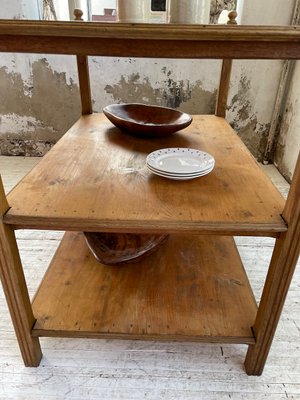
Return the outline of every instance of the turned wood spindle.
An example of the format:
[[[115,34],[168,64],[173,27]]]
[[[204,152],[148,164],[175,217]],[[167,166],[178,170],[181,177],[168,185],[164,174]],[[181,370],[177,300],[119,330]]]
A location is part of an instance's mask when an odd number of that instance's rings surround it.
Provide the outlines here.
[[[237,25],[237,21],[236,20],[237,16],[237,12],[236,11],[233,11],[229,12],[228,16],[229,20],[228,20],[227,24]]]
[[[77,54],[76,59],[77,57],[77,64],[79,84],[81,100],[82,110],[82,115],[91,114],[92,112],[92,102],[90,84],[88,58],[86,55]],[[80,8],[75,8],[74,11],[75,21],[84,21],[82,17],[83,12]]]
[[[225,118],[226,114],[228,97],[229,90],[230,80],[232,65],[232,59],[223,59],[222,66],[219,86],[217,99],[216,106],[215,115],[221,117]],[[229,21],[228,19],[227,25],[237,25],[236,19],[237,17],[237,11],[231,11],[228,15]]]
[[[75,8],[73,13],[74,13],[75,18],[73,19],[76,21],[83,21],[82,14],[83,16],[83,11],[81,9]]]

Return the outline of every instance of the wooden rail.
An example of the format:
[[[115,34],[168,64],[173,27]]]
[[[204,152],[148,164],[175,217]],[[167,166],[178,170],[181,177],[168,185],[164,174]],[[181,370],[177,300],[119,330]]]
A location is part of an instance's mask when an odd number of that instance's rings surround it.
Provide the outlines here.
[[[20,52],[66,54],[131,57],[199,58],[266,59],[300,59],[300,27],[268,27],[227,25],[221,26],[175,25],[143,24],[128,24],[94,23],[76,21],[70,22],[36,21],[18,21],[0,20],[0,52]]]

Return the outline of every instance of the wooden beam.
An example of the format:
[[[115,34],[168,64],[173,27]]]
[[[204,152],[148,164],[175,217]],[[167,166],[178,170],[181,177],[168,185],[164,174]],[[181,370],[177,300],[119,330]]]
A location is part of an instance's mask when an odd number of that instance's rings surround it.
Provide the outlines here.
[[[7,211],[9,207],[4,191],[2,181],[0,176],[0,213],[1,217],[0,224],[0,276],[16,334],[25,365],[28,366],[38,366],[42,356],[39,340],[31,336],[32,328],[35,322],[23,271],[16,241],[13,229],[3,223],[3,216]]]
[[[117,24],[73,21],[68,22],[48,21],[0,20],[0,35],[30,36],[67,37],[105,38],[144,39],[169,40],[173,41],[173,39],[198,41],[199,40],[219,41],[226,42],[230,41],[249,42],[291,42],[289,41],[299,42],[300,34],[300,28],[297,26],[256,26],[212,25],[158,24],[143,24],[121,23]]]
[[[93,113],[92,106],[91,92],[89,74],[88,60],[87,56],[77,56],[77,64],[78,72],[79,84],[81,99],[82,111],[82,115],[91,114]]]
[[[190,41],[175,40],[171,42],[168,40],[160,40],[159,43],[155,40],[115,38],[110,39],[104,38],[90,38],[59,37],[43,36],[39,37],[33,36],[0,36],[0,52],[14,52],[29,53],[79,55],[122,57],[160,58],[189,59],[222,59],[226,58],[237,59],[300,59],[300,42],[288,41],[271,42],[265,41],[254,41],[241,43],[240,41],[212,41],[208,40]]]
[[[141,24],[125,24],[91,23],[77,21],[71,22],[37,21],[18,21],[0,20],[0,52],[20,52],[109,56],[132,57],[204,58],[261,59],[300,59],[300,27],[274,27],[236,26],[232,25],[216,26]]]
[[[215,115],[221,117],[225,118],[226,115],[227,103],[229,88],[230,80],[232,65],[232,60],[230,59],[226,59],[222,61],[222,66],[220,80],[218,91],[216,106]]]
[[[299,210],[297,210],[297,207],[299,207],[300,199],[300,154],[299,152],[298,159],[298,160],[296,164],[294,174],[293,176],[291,185],[288,198],[283,212],[283,218],[285,219],[288,224],[290,224],[297,218]]]
[[[250,375],[261,375],[269,352],[276,329],[298,259],[300,251],[300,154],[299,155],[288,198],[284,210],[283,215],[288,225],[288,230],[277,239],[266,280],[255,323],[253,329],[254,334],[256,338],[256,344],[249,347],[245,362],[246,372]]]
[[[215,115],[217,116],[225,118],[226,114],[228,96],[230,81],[232,65],[232,59],[223,59],[222,65],[217,97]],[[237,25],[236,18],[237,14],[234,10],[228,14],[229,20],[227,23],[229,25]]]

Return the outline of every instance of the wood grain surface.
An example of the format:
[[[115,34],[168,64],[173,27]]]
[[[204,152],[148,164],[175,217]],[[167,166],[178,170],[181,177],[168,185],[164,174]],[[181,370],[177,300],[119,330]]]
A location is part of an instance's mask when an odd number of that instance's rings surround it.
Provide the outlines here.
[[[178,232],[187,230],[201,233],[252,234],[274,235],[286,230],[286,225],[280,214],[284,206],[284,201],[281,195],[261,170],[254,159],[236,134],[224,119],[213,116],[195,116],[192,124],[184,130],[166,138],[154,139],[141,139],[132,137],[115,128],[101,113],[88,116],[83,116],[42,160],[8,196],[9,203],[11,207],[5,216],[5,223],[13,224],[19,227],[43,227],[49,229],[124,232]],[[189,181],[173,181],[153,175],[145,166],[145,159],[149,152],[166,147],[188,147],[207,151],[215,157],[216,163],[214,170],[208,175]]]
[[[277,239],[271,261],[260,304],[253,330],[258,342],[249,348],[245,362],[246,371],[250,374],[260,375],[263,371],[264,366],[268,355],[284,304],[294,273],[299,256],[300,250],[300,156],[299,154],[290,190],[283,213],[288,225],[288,231],[284,233]]]
[[[0,277],[6,299],[9,309],[22,356],[26,366],[38,366],[42,356],[39,340],[31,336],[31,330],[35,322],[30,301],[23,270],[16,240],[13,228],[3,223],[3,214],[8,210],[8,206],[1,177],[0,175]]]
[[[249,58],[266,59],[300,59],[300,27],[276,27],[240,26],[230,25],[224,26],[208,25],[204,26],[194,25],[158,24],[123,24],[75,22],[31,21],[14,21],[0,20],[0,52],[20,52],[66,54],[109,56],[140,57],[198,58],[228,58],[245,59]]]
[[[228,96],[230,81],[232,66],[232,60],[228,59],[224,59],[222,63],[221,73],[219,85],[218,89],[217,100],[216,104],[215,115],[221,117],[225,118],[226,115],[227,105]]]
[[[67,233],[46,274],[33,302],[33,309],[37,320],[32,334],[44,336],[93,337],[105,337],[151,339],[158,338],[162,340],[192,340],[234,343],[254,343],[251,327],[256,315],[256,303],[232,238],[190,235],[173,235],[156,252],[136,263],[131,263],[121,267],[111,267],[100,264],[88,249],[82,233]]]
[[[77,62],[78,78],[79,82],[80,92],[82,111],[82,115],[88,114],[92,114],[93,110],[92,109],[92,104],[91,93],[89,73],[88,60],[89,59],[85,56],[77,56]]]

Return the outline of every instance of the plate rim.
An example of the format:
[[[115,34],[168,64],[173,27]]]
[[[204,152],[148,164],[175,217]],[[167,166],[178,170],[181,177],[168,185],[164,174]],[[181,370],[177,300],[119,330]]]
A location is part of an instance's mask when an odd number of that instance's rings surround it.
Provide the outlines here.
[[[153,172],[156,173],[156,172],[170,176],[175,176],[179,177],[188,176],[200,176],[210,172],[214,169],[215,165],[211,166],[208,168],[207,169],[196,172],[190,173],[174,173],[162,171],[159,170],[154,168],[148,164],[147,165],[148,169]]]
[[[180,147],[169,147],[167,148],[159,149],[152,152],[147,155],[146,160],[146,164],[150,166],[158,171],[178,174],[188,174],[200,172],[215,166],[215,158],[209,153],[205,151],[197,149],[192,148]],[[183,155],[189,155],[189,152],[197,153],[190,156],[201,155],[209,156],[208,167],[204,168],[197,169],[195,168],[192,172],[184,171],[181,172],[177,170],[172,169],[160,168],[157,164],[157,160],[161,157],[167,158],[170,153],[173,157],[174,154]],[[156,153],[160,153],[162,152],[167,152],[164,154],[154,154]],[[197,156],[194,158],[197,159]],[[153,159],[154,156],[154,161]],[[168,153],[169,150],[169,154]]]
[[[202,177],[208,175],[211,171],[212,173],[213,167],[211,170],[199,175],[180,176],[168,175],[167,175],[157,172],[153,171],[149,169],[149,171],[153,173],[154,175],[162,177],[167,179],[176,180],[189,180]]]

